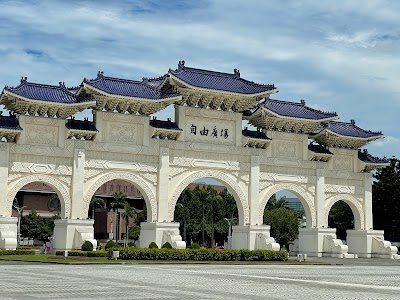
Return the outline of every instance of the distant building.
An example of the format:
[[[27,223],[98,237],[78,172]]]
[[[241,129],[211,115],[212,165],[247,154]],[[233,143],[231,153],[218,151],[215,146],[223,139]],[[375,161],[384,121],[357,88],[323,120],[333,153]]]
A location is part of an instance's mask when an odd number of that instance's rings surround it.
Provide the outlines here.
[[[303,206],[301,202],[298,198],[286,198],[286,202],[285,206],[303,215],[305,214],[305,211]]]

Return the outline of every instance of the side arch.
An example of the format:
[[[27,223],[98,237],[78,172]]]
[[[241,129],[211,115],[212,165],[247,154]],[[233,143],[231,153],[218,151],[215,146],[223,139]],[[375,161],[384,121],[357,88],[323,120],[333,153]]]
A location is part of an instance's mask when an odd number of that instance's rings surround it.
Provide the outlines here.
[[[260,213],[259,214],[260,222],[263,223],[263,215],[265,207],[269,199],[277,192],[284,190],[291,192],[296,195],[302,204],[305,210],[307,226],[308,228],[316,226],[316,212],[315,207],[313,201],[313,197],[302,188],[296,184],[290,183],[281,183],[279,184],[275,184],[270,187],[261,193]]]
[[[139,189],[143,196],[146,204],[147,210],[147,222],[151,222],[157,220],[157,204],[155,195],[150,186],[138,175],[126,172],[110,172],[92,180],[93,181],[90,185],[86,191],[84,198],[83,207],[84,212],[88,213],[89,209],[90,201],[95,193],[97,189],[107,182],[113,180],[118,179],[127,181],[134,185]]]
[[[21,178],[17,180],[13,183],[8,191],[7,198],[7,212],[10,217],[12,213],[12,205],[15,197],[18,191],[24,186],[32,182],[42,182],[50,186],[56,192],[61,204],[61,217],[65,218],[70,216],[71,199],[68,187],[64,185],[61,181],[54,177],[48,175],[40,174],[35,175],[29,175]]]
[[[328,223],[329,214],[330,210],[335,203],[339,201],[343,201],[349,205],[353,213],[355,230],[361,230],[365,229],[364,220],[364,213],[362,205],[357,199],[357,198],[352,195],[348,194],[338,194],[340,195],[335,195],[328,198],[327,199],[325,203],[325,224],[329,224]]]
[[[174,216],[174,212],[176,204],[180,195],[187,186],[194,181],[205,177],[212,178],[220,181],[225,184],[228,191],[234,195],[237,204],[239,216],[239,225],[244,225],[249,223],[249,211],[248,202],[245,194],[235,181],[227,174],[220,171],[214,170],[202,170],[200,171],[196,171],[192,173],[183,179],[175,188],[170,198],[169,203],[169,208],[168,212],[169,220],[172,221]]]

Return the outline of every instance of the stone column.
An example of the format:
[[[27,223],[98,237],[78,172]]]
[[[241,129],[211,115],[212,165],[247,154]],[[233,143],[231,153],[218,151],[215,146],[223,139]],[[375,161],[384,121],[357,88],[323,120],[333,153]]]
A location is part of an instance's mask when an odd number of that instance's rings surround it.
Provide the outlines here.
[[[249,181],[248,195],[250,211],[250,225],[257,225],[262,224],[262,220],[259,220],[260,213],[259,212],[259,179],[260,175],[259,158],[258,156],[252,156],[251,161]]]
[[[361,229],[372,230],[373,226],[373,221],[372,200],[372,175],[369,173],[365,173],[364,184],[365,188],[364,197],[364,207],[363,205],[364,213],[364,218],[365,216],[364,224],[365,228],[361,228]]]
[[[70,216],[64,216],[71,219],[87,219],[87,212],[83,211],[84,187],[84,179],[85,157],[85,151],[82,149],[74,149],[74,156],[72,172],[71,189],[70,187],[71,197],[71,211]]]
[[[319,228],[325,227],[326,229],[328,226],[328,224],[326,224],[325,215],[325,183],[324,170],[322,169],[317,169],[316,172],[316,180],[315,198],[314,203],[316,210],[316,227]]]
[[[16,249],[17,243],[17,218],[9,216],[8,207],[9,203],[7,203],[8,185],[9,146],[7,143],[1,143],[0,146],[0,205],[0,249],[10,249],[8,250]]]
[[[1,143],[0,146],[0,192],[1,190],[0,197],[0,216],[6,216],[10,217],[12,216],[8,215],[7,208],[8,202],[7,204],[8,184],[8,179],[9,151],[9,147],[8,143]]]
[[[53,250],[58,250],[81,249],[82,244],[86,241],[91,241],[95,250],[97,246],[97,240],[94,239],[94,220],[87,219],[87,211],[83,211],[84,187],[85,150],[81,149],[74,149],[74,155],[71,185],[70,191],[71,197],[71,211],[69,216],[65,216],[65,218],[56,220],[54,221],[55,225],[54,229]]]
[[[157,183],[156,196],[158,204],[158,221],[160,222],[173,221],[168,219],[169,197],[169,149],[165,147],[160,147],[159,167],[158,172],[158,179]]]
[[[299,231],[298,241],[295,242],[293,249],[294,254],[297,252],[306,254],[310,256],[322,257],[324,249],[324,237],[329,236],[336,240],[336,228],[327,228],[329,224],[326,224],[325,215],[325,183],[324,170],[321,168],[317,168],[316,173],[316,185],[314,201],[314,205],[316,210],[316,224],[313,224],[310,222],[312,228],[300,228]]]

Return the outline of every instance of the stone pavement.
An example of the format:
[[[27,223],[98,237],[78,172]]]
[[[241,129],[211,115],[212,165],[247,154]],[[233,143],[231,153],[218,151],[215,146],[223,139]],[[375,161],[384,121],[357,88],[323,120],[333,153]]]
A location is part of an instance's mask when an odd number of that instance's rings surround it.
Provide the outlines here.
[[[328,266],[314,265],[202,265],[156,264],[86,265],[66,265],[22,263],[0,261],[0,299],[164,299],[400,299],[400,264],[385,266],[380,261],[374,265],[361,264]]]

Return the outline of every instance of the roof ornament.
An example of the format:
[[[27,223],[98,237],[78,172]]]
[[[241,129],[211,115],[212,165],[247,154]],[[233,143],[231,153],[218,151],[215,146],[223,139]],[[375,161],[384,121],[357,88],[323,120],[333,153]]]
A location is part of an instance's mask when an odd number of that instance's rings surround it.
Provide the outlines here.
[[[355,125],[355,120],[353,119],[351,119],[350,122],[352,125]]]
[[[234,75],[236,78],[240,78],[240,70],[236,68],[234,70]]]
[[[183,60],[181,61],[179,61],[178,66],[178,70],[183,70],[185,63],[185,61]]]
[[[61,82],[60,80],[59,85],[61,88],[66,88],[65,83],[66,82]]]
[[[101,71],[98,71],[97,77],[98,76],[99,77],[103,77],[103,73],[105,72]]]
[[[303,106],[304,105],[306,104],[304,99],[301,99],[300,102]]]
[[[144,83],[148,83],[149,79],[146,77],[142,77],[143,84]]]
[[[27,82],[27,77],[22,76],[20,81],[21,83],[22,84]]]

